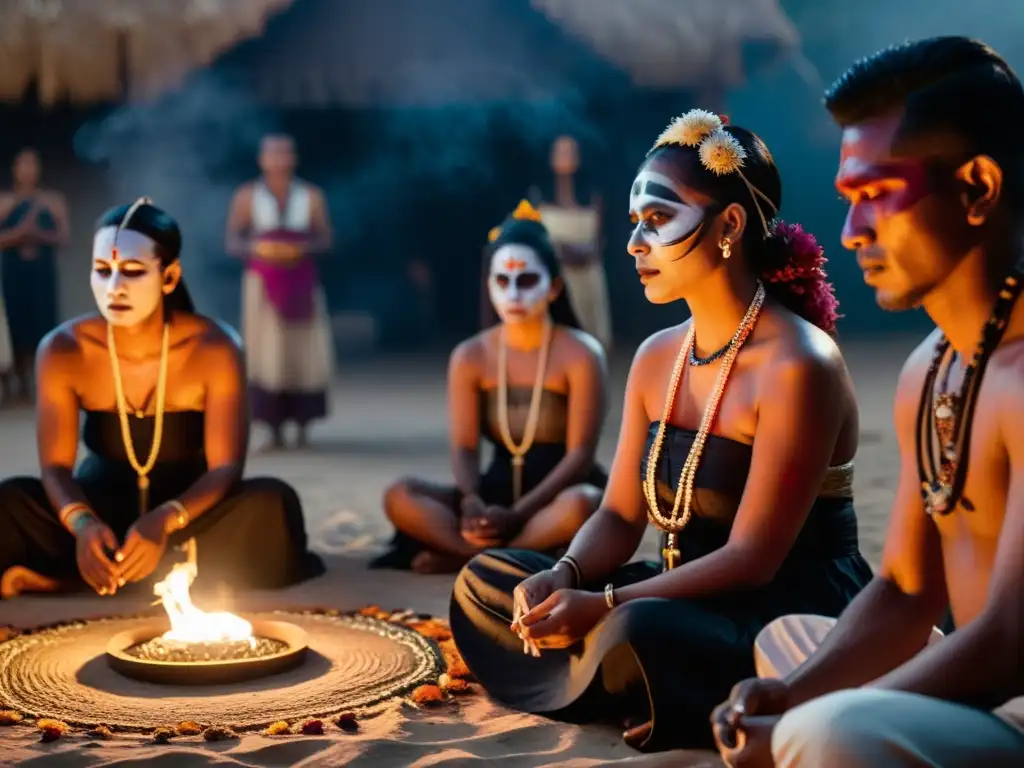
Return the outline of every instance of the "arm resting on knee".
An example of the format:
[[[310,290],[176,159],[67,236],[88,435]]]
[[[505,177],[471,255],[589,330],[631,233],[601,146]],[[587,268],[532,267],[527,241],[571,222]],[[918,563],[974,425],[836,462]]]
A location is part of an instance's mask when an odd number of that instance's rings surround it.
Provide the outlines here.
[[[1019,382],[1001,409],[1000,427],[1010,462],[1010,475],[1006,498],[1007,502],[984,606],[977,616],[956,616],[960,621],[957,632],[942,642],[929,647],[917,657],[877,682],[878,687],[912,692],[987,709],[997,706],[1024,693],[1024,583],[1021,576],[1024,559],[1024,416],[1019,409]]]
[[[789,703],[791,707],[833,691],[865,685],[908,661],[925,647],[933,626],[940,618],[945,608],[928,604],[902,591],[898,585],[883,577],[876,577],[858,596],[844,612],[819,649],[786,680],[790,688]]]
[[[919,395],[929,360],[929,348],[924,344],[908,361],[900,378],[894,412],[894,422],[900,449],[901,471],[879,574],[846,609],[818,651],[790,677],[790,706],[835,690],[863,685],[882,676],[908,661],[924,648],[934,625],[940,622],[948,603],[940,535],[924,508],[916,462],[916,415]]]

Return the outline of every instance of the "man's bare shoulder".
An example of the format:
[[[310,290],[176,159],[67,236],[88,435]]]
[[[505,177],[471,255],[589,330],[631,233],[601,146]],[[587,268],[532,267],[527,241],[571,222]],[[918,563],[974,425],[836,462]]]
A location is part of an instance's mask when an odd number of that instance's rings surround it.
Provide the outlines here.
[[[917,346],[909,355],[900,372],[895,395],[894,410],[894,427],[902,445],[909,446],[917,428],[917,413],[920,406],[922,391],[928,370],[932,363],[938,341],[941,337],[941,333],[937,328]]]
[[[916,402],[920,395],[927,372],[933,361],[937,346],[942,334],[937,328],[931,333],[910,353],[901,370],[897,386],[897,403],[906,398],[911,398]]]

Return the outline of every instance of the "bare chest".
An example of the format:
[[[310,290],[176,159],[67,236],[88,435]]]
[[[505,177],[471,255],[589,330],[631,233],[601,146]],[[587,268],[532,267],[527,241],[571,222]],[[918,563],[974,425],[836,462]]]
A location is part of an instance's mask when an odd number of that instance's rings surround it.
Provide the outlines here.
[[[557,343],[553,341],[546,357],[542,358],[538,350],[522,351],[511,349],[505,354],[504,367],[505,381],[509,387],[520,388],[531,388],[535,386],[539,376],[543,382],[543,389],[562,394],[568,394],[568,362],[565,355]],[[480,381],[481,390],[497,389],[502,371],[502,364],[498,350],[488,350],[484,358],[483,372]]]
[[[202,410],[205,404],[206,374],[193,358],[189,350],[174,350],[168,356],[165,388],[161,394],[158,384],[161,372],[160,356],[138,360],[119,358],[115,369],[108,352],[104,349],[87,356],[84,367],[88,373],[79,379],[77,394],[83,410],[117,411],[119,399],[123,398],[125,406],[130,413],[141,415],[152,415],[161,407],[166,411]]]
[[[757,377],[755,367],[738,358],[727,376],[723,376],[721,363],[696,366],[685,363],[679,376],[677,385],[673,386],[674,359],[665,366],[665,372],[643,383],[648,421],[660,421],[668,408],[668,422],[676,426],[695,430],[699,429],[705,416],[713,410],[715,414],[711,427],[711,433],[742,442],[752,443],[757,421]]]
[[[1003,442],[997,409],[986,405],[983,390],[971,424],[969,450],[966,459],[966,478],[962,496],[954,511],[947,515],[934,515],[934,521],[946,547],[962,547],[969,541],[984,551],[993,553],[1005,518],[1010,472],[1008,456]]]

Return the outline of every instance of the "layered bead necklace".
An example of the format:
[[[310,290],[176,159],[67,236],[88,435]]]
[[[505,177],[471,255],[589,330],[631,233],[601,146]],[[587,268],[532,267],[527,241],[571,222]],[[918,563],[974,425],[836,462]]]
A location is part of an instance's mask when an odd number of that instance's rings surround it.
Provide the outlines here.
[[[966,480],[973,416],[984,372],[991,356],[1003,338],[1009,317],[1021,291],[1024,277],[1024,263],[1018,263],[1012,273],[1005,278],[990,316],[984,327],[979,341],[966,367],[958,393],[949,391],[948,380],[956,356],[944,334],[939,339],[923,385],[917,416],[916,458],[925,510],[929,516],[950,514],[959,505],[969,512],[974,509],[972,502],[963,495]],[[938,392],[936,385],[945,360],[943,391]]]
[[[677,545],[678,535],[690,520],[696,472],[708,437],[719,409],[729,375],[740,349],[756,325],[765,299],[765,288],[759,280],[755,294],[738,328],[722,354],[722,363],[714,387],[706,405],[702,420],[683,467],[676,490],[672,509],[669,515],[663,515],[659,507],[656,484],[656,470],[669,420],[672,413],[684,369],[691,358],[695,337],[695,327],[692,323],[678,354],[671,377],[662,417],[648,456],[643,487],[651,523],[667,533],[666,546],[661,550],[666,570],[674,569],[679,563],[681,553]]]
[[[537,368],[526,422],[520,444],[512,439],[509,419],[507,369],[507,341],[504,327],[502,327],[498,353],[497,397],[498,425],[502,442],[511,455],[513,475],[512,480],[513,485],[512,494],[513,503],[518,502],[522,494],[523,469],[526,455],[533,445],[540,416],[540,403],[545,379],[552,328],[552,323],[546,322],[544,326],[541,344],[538,355]]]

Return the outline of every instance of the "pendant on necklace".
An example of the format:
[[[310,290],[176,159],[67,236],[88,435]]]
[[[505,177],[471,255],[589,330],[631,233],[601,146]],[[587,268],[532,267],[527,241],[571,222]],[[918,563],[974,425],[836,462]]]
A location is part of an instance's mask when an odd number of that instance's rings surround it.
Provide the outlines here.
[[[676,534],[670,533],[666,535],[665,546],[662,550],[662,555],[664,562],[664,570],[673,570],[678,564],[681,557],[681,553],[677,546],[677,538]]]
[[[930,516],[945,514],[948,509],[952,496],[952,490],[950,486],[935,480],[931,485],[925,483],[923,487],[926,513]]]
[[[140,419],[144,418],[144,414],[142,410],[136,410],[135,414],[138,419]]]

